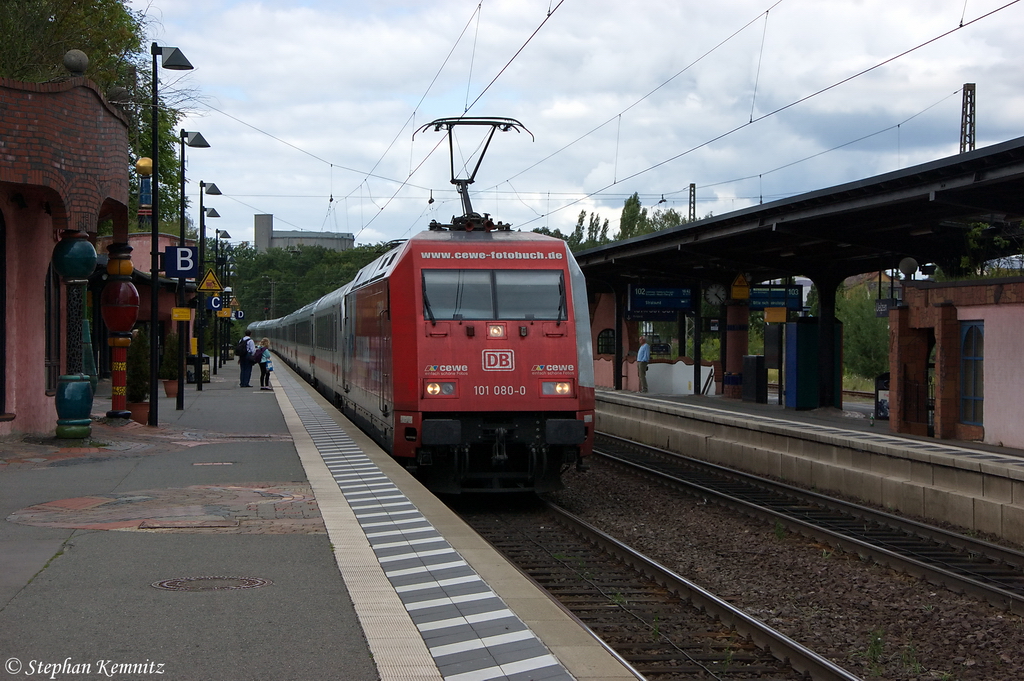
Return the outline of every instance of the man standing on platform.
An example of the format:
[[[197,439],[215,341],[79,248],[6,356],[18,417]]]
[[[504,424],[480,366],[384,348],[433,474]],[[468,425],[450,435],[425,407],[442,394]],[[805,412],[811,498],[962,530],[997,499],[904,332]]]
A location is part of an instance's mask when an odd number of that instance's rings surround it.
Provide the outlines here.
[[[244,341],[245,347],[244,351],[239,355],[240,375],[240,387],[251,387],[250,383],[252,371],[254,363],[253,359],[255,352],[255,344],[251,337],[251,330],[247,329],[244,336],[239,343],[240,347]]]
[[[644,393],[648,393],[648,387],[646,374],[650,360],[650,347],[645,336],[641,336],[639,340],[640,342],[640,347],[637,353],[637,363],[640,388],[639,392]]]

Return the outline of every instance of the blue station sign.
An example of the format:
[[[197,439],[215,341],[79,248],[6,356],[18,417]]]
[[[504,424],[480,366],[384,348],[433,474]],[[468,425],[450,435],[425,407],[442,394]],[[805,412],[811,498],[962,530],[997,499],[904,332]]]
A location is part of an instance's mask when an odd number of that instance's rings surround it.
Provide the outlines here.
[[[195,278],[199,275],[198,256],[198,249],[194,247],[184,247],[173,246],[165,248],[163,262],[165,274],[169,278]]]
[[[668,311],[691,310],[693,306],[692,288],[675,288],[653,287],[630,285],[629,290],[628,311],[635,313],[649,311]]]
[[[768,286],[750,286],[749,309],[780,308],[785,308],[793,310],[801,310],[803,306],[803,285],[770,285]]]

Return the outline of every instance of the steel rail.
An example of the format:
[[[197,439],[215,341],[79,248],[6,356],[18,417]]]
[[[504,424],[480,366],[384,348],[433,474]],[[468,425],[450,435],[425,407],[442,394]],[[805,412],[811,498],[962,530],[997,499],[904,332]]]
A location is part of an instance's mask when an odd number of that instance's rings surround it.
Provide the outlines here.
[[[995,544],[739,471],[605,434],[599,434],[600,440],[613,443],[619,447],[659,457],[693,471],[701,480],[687,479],[680,470],[667,472],[647,463],[631,460],[623,452],[612,454],[595,445],[595,453],[656,478],[669,481],[710,500],[742,510],[751,515],[781,522],[791,530],[927,580],[983,599],[1016,614],[1024,614],[1024,554]]]
[[[718,597],[691,581],[681,576],[565,510],[548,502],[548,508],[558,516],[559,521],[646,576],[747,637],[760,647],[771,652],[772,656],[817,681],[860,681],[860,677],[856,676]]]

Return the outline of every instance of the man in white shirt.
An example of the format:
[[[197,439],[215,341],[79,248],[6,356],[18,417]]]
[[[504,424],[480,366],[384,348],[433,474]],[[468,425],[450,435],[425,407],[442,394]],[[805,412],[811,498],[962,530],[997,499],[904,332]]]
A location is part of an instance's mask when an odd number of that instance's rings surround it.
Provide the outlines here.
[[[640,388],[639,392],[644,393],[648,393],[648,387],[646,375],[650,358],[650,348],[645,337],[641,336],[639,340],[641,345],[637,353],[637,363]]]

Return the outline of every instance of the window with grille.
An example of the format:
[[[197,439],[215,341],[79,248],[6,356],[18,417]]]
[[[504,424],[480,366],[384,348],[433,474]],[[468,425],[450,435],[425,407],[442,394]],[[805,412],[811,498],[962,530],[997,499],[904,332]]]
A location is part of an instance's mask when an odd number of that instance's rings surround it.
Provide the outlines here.
[[[597,354],[615,354],[615,331],[612,329],[605,329],[600,332],[597,337]]]

